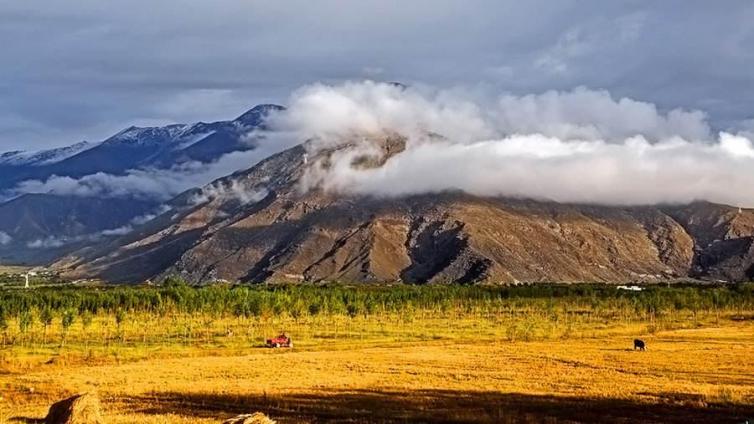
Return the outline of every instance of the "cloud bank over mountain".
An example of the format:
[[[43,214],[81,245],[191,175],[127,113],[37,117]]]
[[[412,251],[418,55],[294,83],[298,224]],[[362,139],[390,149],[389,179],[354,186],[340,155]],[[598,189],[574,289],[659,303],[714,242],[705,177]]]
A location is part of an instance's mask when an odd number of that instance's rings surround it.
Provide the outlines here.
[[[97,172],[81,176],[51,175],[45,178],[23,180],[5,194],[9,198],[29,193],[38,193],[84,197],[129,197],[159,201],[166,201],[180,193],[189,189],[202,186],[234,172],[248,168],[257,162],[297,142],[292,137],[285,137],[284,133],[267,131],[261,127],[243,128],[239,133],[226,135],[239,150],[221,154],[214,160],[202,162],[195,160],[173,163],[171,167],[159,168],[152,166],[132,167],[120,173]],[[208,139],[202,142],[211,149],[224,140],[212,139],[213,132],[199,135]],[[177,159],[184,159],[185,155],[177,154]],[[276,111],[268,111],[263,115],[274,114]],[[169,144],[167,140],[158,143]],[[135,143],[140,140],[137,135]]]
[[[413,88],[367,81],[331,86],[317,84],[300,89],[291,96],[289,111],[278,116],[274,125],[302,140],[312,138],[311,149],[318,150],[347,146],[337,150],[326,165],[313,167],[306,180],[310,186],[318,185],[330,191],[381,196],[395,196],[456,190],[484,196],[509,196],[568,202],[620,205],[683,203],[702,200],[754,207],[754,148],[746,133],[734,134],[722,132],[714,136],[703,112],[677,109],[662,114],[653,104],[626,98],[615,99],[609,93],[581,88],[567,92],[552,91],[537,95],[492,97],[458,90],[437,90],[425,87]],[[352,165],[358,157],[376,153],[373,139],[395,133],[407,138],[406,149],[389,159],[384,166],[366,169]]]
[[[652,103],[612,95],[606,91],[581,87],[568,91],[554,91],[518,96],[463,89],[438,89],[427,85],[409,86],[365,80],[334,85],[318,83],[299,88],[289,96],[287,110],[275,110],[265,117],[268,125],[244,135],[258,143],[253,150],[230,152],[209,163],[190,161],[166,169],[138,168],[117,175],[100,172],[76,178],[55,175],[43,180],[24,180],[15,188],[14,193],[47,193],[61,195],[138,198],[165,201],[190,188],[200,187],[228,174],[250,167],[271,154],[305,141],[312,154],[333,149],[327,164],[312,164],[301,183],[304,190],[317,186],[336,193],[381,196],[398,196],[459,190],[481,196],[508,196],[561,202],[613,205],[637,205],[691,202],[701,200],[744,206],[754,206],[754,149],[748,127],[715,134],[704,111],[679,109],[663,111]],[[353,166],[361,157],[381,155],[374,140],[392,135],[406,138],[406,149],[392,156],[383,166],[369,168]],[[264,191],[246,192],[243,187],[208,186],[194,199],[197,204],[216,197],[236,197],[243,202],[254,202],[267,195]]]
[[[224,155],[216,161],[211,163],[190,162],[168,169],[130,169],[123,175],[116,175],[100,172],[77,178],[65,176],[52,176],[45,180],[29,180],[21,182],[14,190],[15,194],[30,193],[46,193],[58,195],[71,195],[83,197],[97,196],[102,197],[130,197],[156,199],[165,201],[186,190],[202,185],[233,172],[250,166],[270,153],[269,148],[262,151],[253,150],[242,152],[234,152]]]

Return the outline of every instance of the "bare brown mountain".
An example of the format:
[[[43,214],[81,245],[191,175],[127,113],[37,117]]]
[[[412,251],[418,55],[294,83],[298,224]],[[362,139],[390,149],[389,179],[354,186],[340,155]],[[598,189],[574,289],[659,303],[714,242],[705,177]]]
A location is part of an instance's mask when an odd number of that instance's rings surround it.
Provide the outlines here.
[[[201,190],[188,191],[173,201],[173,209],[117,241],[77,252],[55,264],[72,277],[97,277],[112,281],[136,282],[177,273],[195,282],[216,280],[316,282],[320,281],[442,283],[567,281],[572,282],[613,282],[648,281],[692,277],[740,281],[754,277],[754,211],[706,203],[667,207],[611,207],[561,204],[518,199],[480,198],[459,192],[385,199],[336,195],[317,189],[302,190],[301,179],[310,167],[328,166],[328,151],[309,159],[302,145],[273,156],[246,171],[221,179]],[[400,140],[389,139],[381,144],[383,157],[358,157],[353,166],[379,166],[402,147]]]

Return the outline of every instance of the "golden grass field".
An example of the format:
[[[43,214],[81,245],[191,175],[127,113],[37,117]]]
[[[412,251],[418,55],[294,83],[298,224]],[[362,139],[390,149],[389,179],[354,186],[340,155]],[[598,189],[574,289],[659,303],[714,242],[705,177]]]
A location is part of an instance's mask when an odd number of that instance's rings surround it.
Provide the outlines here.
[[[122,343],[98,342],[112,327],[96,321],[85,334],[81,328],[73,327],[64,348],[58,346],[59,329],[37,330],[36,339],[50,337],[47,343],[3,347],[0,370],[0,422],[39,422],[52,402],[78,392],[96,390],[102,401],[108,423],[217,423],[236,414],[262,411],[281,423],[336,422],[457,422],[480,423],[515,422],[698,422],[743,423],[754,418],[754,321],[712,316],[690,325],[684,318],[658,329],[645,322],[575,324],[562,331],[562,324],[549,330],[542,324],[522,338],[507,330],[518,317],[509,317],[507,322],[477,318],[416,316],[410,320],[361,317],[336,321],[312,320],[285,320],[254,324],[229,318],[198,324],[191,342],[184,342],[179,334],[154,333],[160,322],[149,323],[148,317],[133,319],[121,335]],[[265,336],[271,336],[277,328],[286,328],[296,341],[294,349],[267,349],[259,346]],[[637,335],[647,341],[648,351],[632,351],[632,341]]]

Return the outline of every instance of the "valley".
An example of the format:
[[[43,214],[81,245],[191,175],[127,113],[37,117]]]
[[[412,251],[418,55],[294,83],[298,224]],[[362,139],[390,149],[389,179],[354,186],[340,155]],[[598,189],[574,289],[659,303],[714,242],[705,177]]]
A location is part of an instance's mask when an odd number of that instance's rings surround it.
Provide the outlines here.
[[[76,289],[24,294],[41,308],[52,301],[84,308],[65,329],[60,322],[69,309],[54,310],[50,326],[40,324],[35,306],[31,325],[22,332],[12,314],[7,314],[0,360],[0,422],[26,422],[44,417],[51,402],[76,393],[95,391],[101,400],[104,418],[110,423],[216,423],[239,414],[260,411],[281,423],[344,422],[421,422],[474,423],[523,422],[630,422],[704,422],[739,423],[754,414],[754,369],[749,359],[754,353],[754,298],[749,287],[736,291],[720,288],[652,288],[634,293],[596,287],[553,287],[544,288],[323,288],[279,289],[206,288]],[[264,348],[264,339],[285,330],[294,340],[294,348]],[[11,311],[19,297],[4,294],[3,310]],[[647,343],[647,351],[633,350],[632,339],[639,337]],[[102,304],[94,315],[86,311]]]
[[[754,72],[754,2],[653,1],[296,1],[0,1],[0,331],[0,424],[614,424],[754,424]]]

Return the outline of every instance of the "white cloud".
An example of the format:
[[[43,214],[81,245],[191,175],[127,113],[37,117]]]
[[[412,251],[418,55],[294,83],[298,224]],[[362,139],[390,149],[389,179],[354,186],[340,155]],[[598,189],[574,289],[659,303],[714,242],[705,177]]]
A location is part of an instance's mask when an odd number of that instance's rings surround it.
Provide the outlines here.
[[[211,201],[215,199],[236,199],[243,203],[255,203],[261,200],[268,195],[268,190],[259,188],[257,189],[247,187],[236,180],[232,180],[228,182],[219,181],[203,187],[198,193],[192,196],[190,203],[197,205]]]
[[[328,145],[339,144],[356,136],[394,131],[419,137],[430,130],[459,141],[472,141],[480,137],[490,137],[495,135],[495,129],[486,119],[478,104],[458,93],[450,91],[437,91],[414,88],[405,89],[397,85],[367,81],[362,83],[349,82],[336,87],[319,84],[306,86],[294,92],[290,99],[287,112],[279,114],[271,120],[271,125],[280,130],[287,131],[300,140],[315,138]]]
[[[8,234],[4,232],[0,231],[0,246],[5,245],[6,245],[12,242],[13,238]]]
[[[754,207],[754,151],[751,140],[742,135],[723,133],[713,139],[703,113],[675,110],[662,114],[654,105],[629,99],[613,99],[607,92],[579,89],[564,93],[554,92],[522,97],[503,96],[488,104],[459,93],[415,90],[368,82],[332,87],[316,85],[297,91],[287,114],[277,124],[303,138],[314,137],[319,139],[314,148],[341,146],[324,168],[315,163],[304,178],[304,188],[318,185],[329,191],[382,196],[396,196],[457,190],[484,196],[512,196],[559,201],[622,205],[677,203],[704,200]],[[397,132],[407,137],[406,150],[389,159],[383,167],[369,169],[354,168],[351,163],[360,155],[378,152],[369,140]],[[426,136],[435,132],[445,137],[441,141]]]
[[[27,242],[26,247],[32,249],[46,249],[62,247],[69,244],[82,242],[84,241],[95,242],[100,240],[104,237],[115,237],[127,234],[133,231],[134,227],[145,223],[159,215],[171,209],[168,206],[162,205],[155,210],[152,214],[141,215],[131,219],[129,223],[115,228],[107,229],[94,233],[65,237],[50,236],[36,239]],[[5,234],[0,231],[0,245],[2,245],[2,234]],[[9,238],[8,242],[12,241]]]
[[[687,142],[680,139],[651,144],[641,137],[631,138],[620,144],[601,141],[564,141],[539,135],[518,136],[469,144],[447,143],[427,143],[412,147],[388,161],[382,168],[356,169],[351,166],[353,150],[337,156],[330,169],[314,171],[313,179],[329,191],[382,196],[396,196],[457,190],[477,195],[519,197],[565,202],[631,205],[669,203],[684,203],[701,200],[754,207],[754,151],[751,141],[723,134],[720,143],[708,144]]]
[[[135,217],[131,220],[131,224],[136,225],[141,225],[145,223],[170,210],[171,210],[171,207],[164,205],[160,205],[156,210],[151,213]]]
[[[134,228],[130,225],[125,225],[123,226],[111,229],[107,229],[100,232],[101,235],[106,236],[117,236],[124,235],[132,231],[133,229]]]
[[[57,248],[76,240],[65,238],[60,238],[51,236],[44,238],[38,239],[31,241],[26,244],[28,248],[35,249],[42,249]]]
[[[292,142],[289,138],[282,139],[272,136],[262,135],[256,139],[261,142],[256,149],[229,153],[224,155],[216,161],[208,164],[191,162],[169,169],[131,169],[124,175],[113,175],[100,172],[77,178],[65,176],[52,176],[45,180],[29,180],[21,182],[14,190],[15,194],[28,193],[48,193],[62,195],[113,197],[133,197],[167,200],[186,190],[203,185],[239,170],[249,168],[266,156],[290,146],[285,142]]]
[[[582,88],[567,92],[550,91],[536,95],[516,96],[502,95],[493,109],[492,121],[501,132],[509,134],[529,134],[536,133],[565,139],[576,138],[594,140],[603,139],[611,141],[619,141],[635,135],[641,135],[650,140],[656,141],[676,136],[691,140],[704,140],[710,138],[710,129],[704,113],[697,111],[672,110],[665,114],[659,112],[655,105],[627,98],[615,99],[606,91],[596,91]]]
[[[626,98],[615,99],[606,91],[597,91],[581,88],[566,92],[550,91],[537,95],[516,96],[504,94],[496,97],[485,96],[460,90],[436,90],[426,87],[403,88],[395,85],[366,81],[362,82],[350,82],[337,86],[315,84],[299,89],[290,98],[288,111],[274,118],[276,127],[297,134],[300,139],[317,138],[329,144],[338,143],[352,138],[356,134],[374,134],[392,131],[417,139],[424,138],[429,131],[440,134],[456,142],[466,143],[518,134],[537,133],[553,137],[616,141],[635,135],[641,135],[653,142],[674,136],[695,140],[709,139],[710,129],[703,112],[675,109],[663,114],[653,104]]]
[[[330,191],[388,196],[457,190],[488,196],[516,196],[559,201],[625,205],[706,200],[754,207],[754,150],[747,132],[712,134],[704,112],[675,109],[665,112],[650,103],[611,96],[608,92],[579,88],[567,92],[553,91],[523,96],[482,94],[459,89],[439,90],[424,86],[410,87],[366,81],[332,86],[317,84],[304,87],[291,94],[288,111],[270,117],[273,132],[263,134],[261,145],[253,151],[232,153],[211,164],[192,163],[168,170],[132,170],[122,177],[99,173],[80,178],[52,177],[45,181],[26,181],[19,186],[17,192],[47,192],[88,196],[141,196],[163,199],[241,169],[248,168],[269,155],[307,139],[311,150],[338,147],[327,170],[314,165],[305,175],[303,188],[319,185]],[[407,139],[406,150],[394,156],[380,169],[355,169],[350,164],[359,154],[380,154],[368,140],[399,133]],[[204,188],[193,200],[198,204],[219,197],[235,197],[244,202],[256,202],[267,194],[258,184],[253,190],[234,183],[217,183]]]

